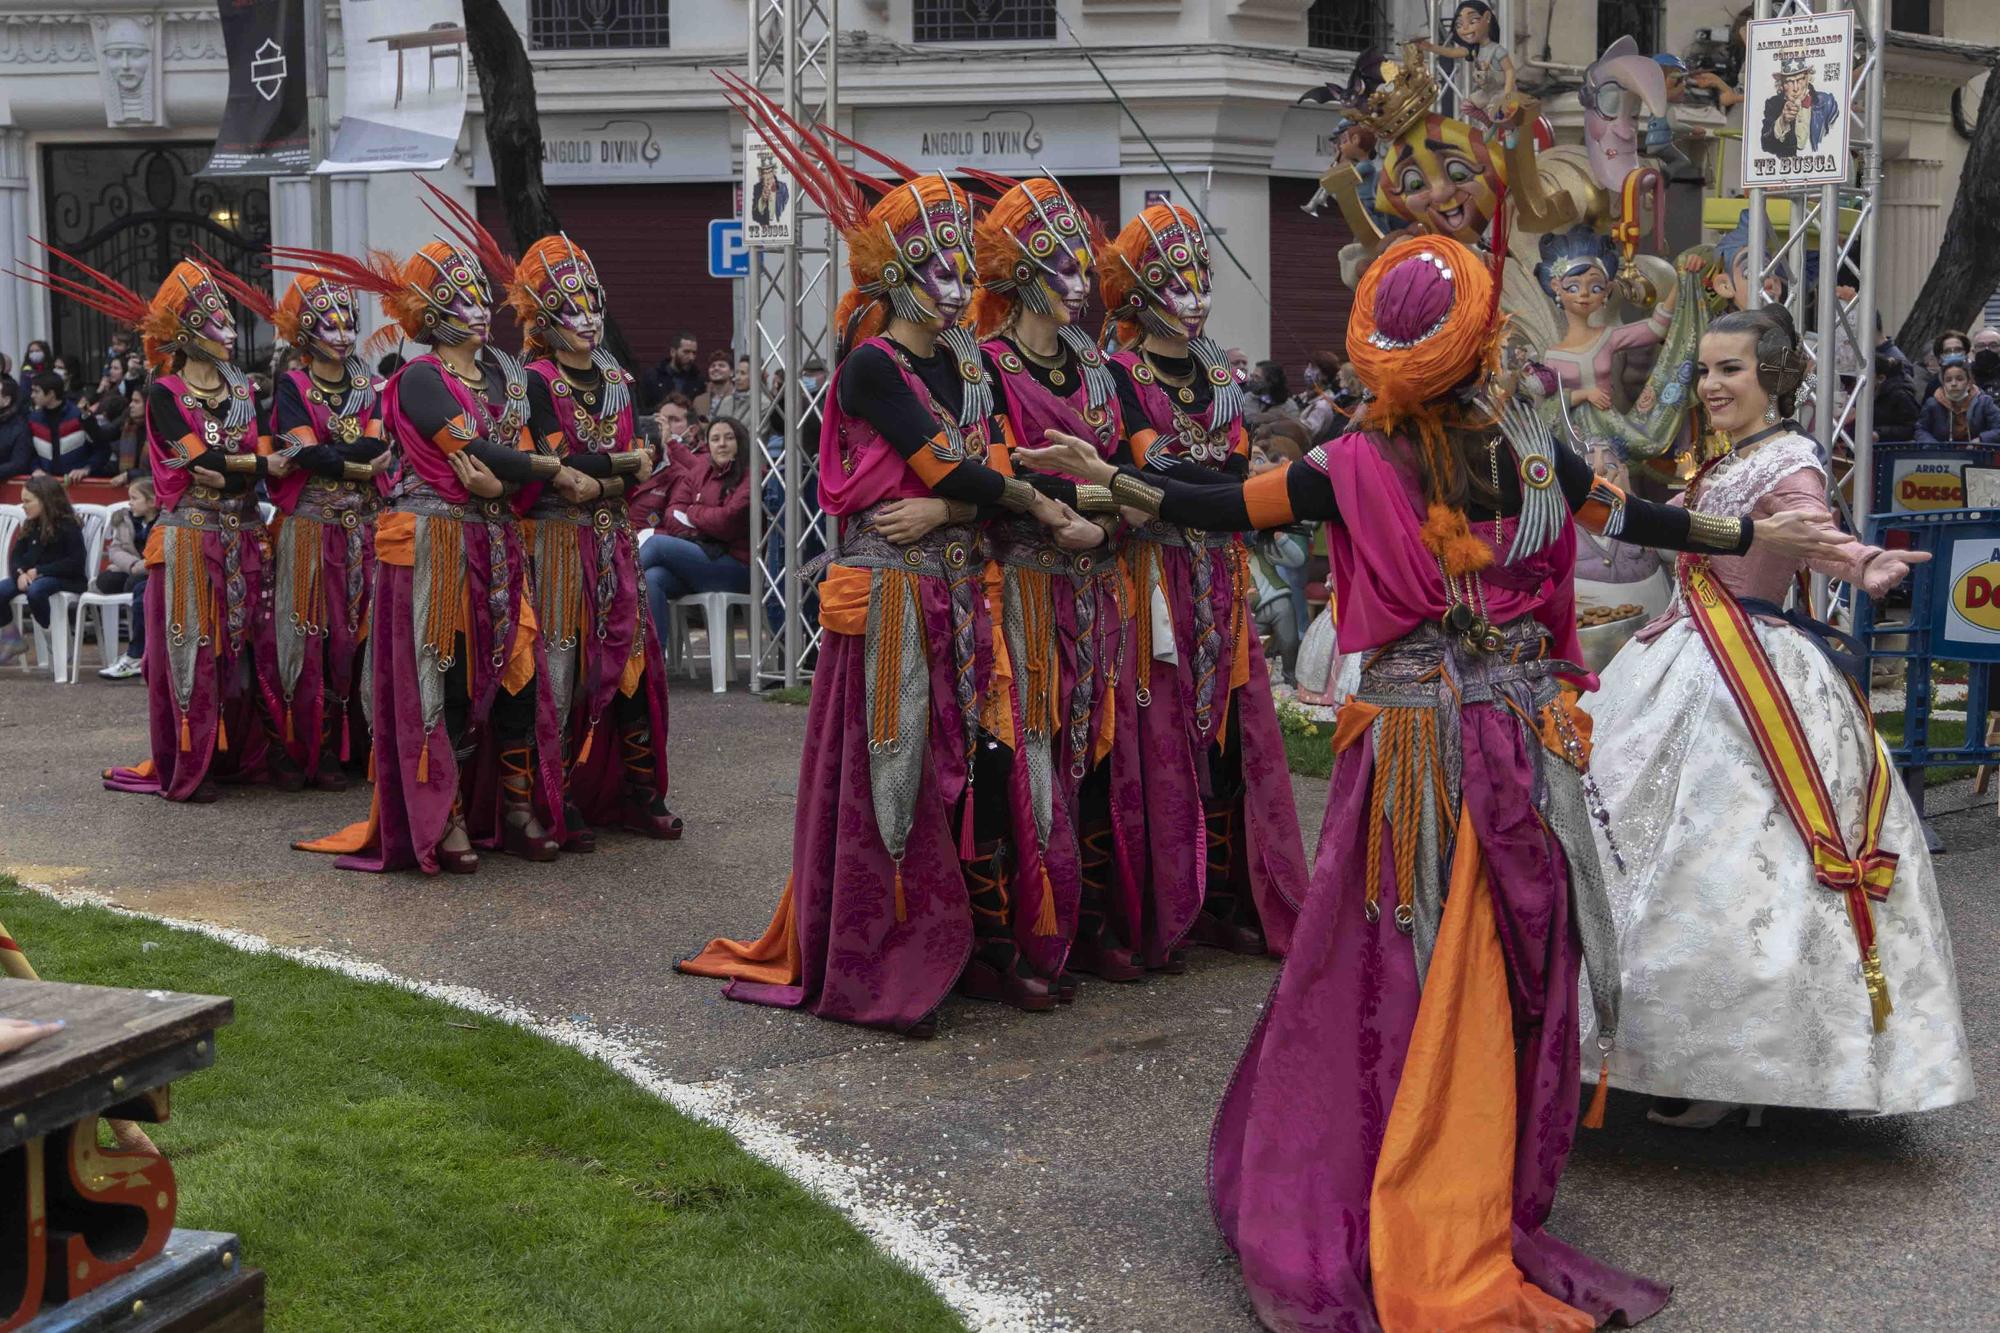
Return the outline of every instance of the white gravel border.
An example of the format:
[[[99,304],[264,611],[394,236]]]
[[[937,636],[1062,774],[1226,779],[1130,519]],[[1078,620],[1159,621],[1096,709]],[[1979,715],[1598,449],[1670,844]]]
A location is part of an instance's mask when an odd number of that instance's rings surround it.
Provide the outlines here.
[[[890,1181],[876,1182],[870,1166],[844,1162],[807,1145],[791,1131],[739,1108],[737,1091],[725,1082],[686,1083],[667,1078],[636,1044],[574,1021],[541,1017],[475,988],[404,977],[373,962],[325,949],[282,946],[243,930],[137,911],[102,893],[22,880],[21,886],[62,904],[99,907],[122,916],[204,936],[249,954],[269,954],[359,980],[392,985],[533,1033],[597,1060],[681,1113],[725,1131],[748,1151],[845,1215],[883,1251],[927,1281],[976,1333],[1034,1330],[1038,1333],[1074,1333],[1074,1324],[1051,1313],[1048,1293],[991,1287],[980,1279],[977,1260],[935,1218],[895,1197]]]

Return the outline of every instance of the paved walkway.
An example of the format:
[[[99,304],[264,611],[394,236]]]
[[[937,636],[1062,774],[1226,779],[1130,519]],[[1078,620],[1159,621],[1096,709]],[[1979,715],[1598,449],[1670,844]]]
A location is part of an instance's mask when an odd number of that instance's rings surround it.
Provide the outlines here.
[[[1188,974],[1129,987],[1092,986],[1063,1013],[1033,1016],[955,1001],[935,1042],[910,1042],[722,1000],[716,984],[675,975],[670,965],[714,933],[760,934],[786,873],[803,709],[679,688],[674,695],[674,802],[689,826],[679,845],[607,836],[599,853],[537,868],[495,856],[475,878],[351,875],[287,845],[364,815],[365,788],[340,795],[233,792],[211,807],[183,807],[100,791],[98,769],[142,757],[144,696],[137,684],[62,686],[0,670],[0,869],[28,880],[95,890],[137,910],[234,926],[286,944],[333,948],[420,978],[476,987],[545,1015],[573,1019],[639,1044],[670,1078],[728,1084],[807,1143],[862,1166],[881,1197],[924,1206],[1002,1287],[1036,1295],[1046,1316],[1037,1327],[1194,1333],[1254,1328],[1233,1267],[1208,1218],[1201,1177],[1208,1118],[1275,972],[1272,964],[1198,951]],[[1647,1126],[1638,1100],[1614,1097],[1607,1131],[1583,1136],[1557,1206],[1552,1229],[1585,1250],[1678,1284],[1676,1298],[1649,1330],[1993,1328],[1991,1291],[2000,1244],[2000,1137],[1994,1122],[2000,1055],[2000,825],[1986,809],[1938,821],[1952,852],[1940,861],[1983,1096],[1966,1108],[1883,1122],[1775,1112],[1762,1132],[1679,1133]],[[1299,780],[1299,806],[1316,829],[1325,784]]]

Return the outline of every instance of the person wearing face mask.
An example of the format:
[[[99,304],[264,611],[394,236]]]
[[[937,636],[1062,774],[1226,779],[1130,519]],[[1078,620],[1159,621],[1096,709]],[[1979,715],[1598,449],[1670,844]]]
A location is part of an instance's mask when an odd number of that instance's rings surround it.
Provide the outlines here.
[[[1313,354],[1307,369],[1307,395],[1300,411],[1300,422],[1310,443],[1317,443],[1346,432],[1348,420],[1347,405],[1342,401],[1341,374],[1344,364],[1337,355],[1328,350]]]
[[[330,252],[274,246],[275,269],[320,274],[376,297],[391,322],[379,336],[425,342],[431,350],[402,364],[383,389],[380,414],[399,461],[387,508],[375,521],[376,576],[370,619],[375,794],[369,820],[299,848],[340,855],[340,868],[376,872],[416,867],[426,874],[477,872],[483,847],[537,862],[557,859],[563,836],[563,734],[532,596],[528,546],[511,498],[531,483],[555,481],[565,461],[538,448],[530,430],[527,369],[488,341],[494,303],[489,274],[513,275],[515,263],[462,205],[431,186],[429,203],[448,232],[401,261],[380,253],[363,262]]]
[[[1934,337],[1928,362],[1928,373],[1923,393],[1925,400],[1933,397],[1940,386],[1942,360],[1948,356],[1957,356],[1969,359],[1971,346],[1970,335],[1959,329],[1947,329]]]
[[[1984,328],[1973,334],[1970,366],[1974,382],[1981,390],[1989,394],[2000,392],[2000,329]]]
[[[36,339],[28,344],[22,356],[17,378],[23,397],[26,397],[35,379],[50,370],[54,354],[47,341]]]
[[[148,569],[144,605],[151,759],[105,771],[106,789],[198,802],[217,799],[217,779],[267,780],[284,790],[297,790],[304,779],[281,745],[274,645],[264,600],[268,543],[257,502],[257,483],[287,474],[290,460],[274,457],[257,429],[249,382],[231,359],[239,337],[225,290],[207,265],[186,259],[176,265],[150,301],[50,248],[52,263],[74,267],[85,276],[76,280],[54,269],[24,266],[15,274],[139,330],[146,361],[158,370],[146,402],[147,452],[161,513],[144,552]]]
[[[1950,944],[1922,825],[1869,714],[1864,659],[1843,656],[1854,643],[1779,605],[1808,568],[1881,598],[1929,554],[1886,550],[1845,539],[1809,560],[1759,551],[1680,559],[1675,602],[1626,645],[1602,675],[1589,768],[1604,806],[1592,826],[1606,872],[1623,990],[1615,1046],[1583,1033],[1587,1056],[1606,1045],[1612,1085],[1654,1096],[1653,1122],[1698,1130],[1741,1114],[1756,1124],[1765,1105],[1893,1115],[1955,1104],[1974,1094]],[[1698,522],[1734,521],[1788,511],[1826,513],[1827,476],[1815,444],[1789,419],[1808,364],[1784,306],[1718,318],[1701,341],[1699,395],[1731,450],[1696,474],[1682,498]],[[1946,376],[1963,380],[1965,367],[1947,356]]]
[[[363,663],[373,582],[375,523],[389,493],[392,455],[383,436],[378,383],[357,352],[357,300],[353,288],[314,273],[297,276],[275,304],[262,290],[229,276],[220,279],[238,301],[274,327],[285,350],[273,359],[276,377],[270,421],[275,448],[293,465],[287,475],[266,482],[267,495],[279,514],[273,524],[271,589],[278,682],[284,709],[284,745],[292,761],[322,790],[343,791],[349,783],[343,764],[362,762],[371,745],[361,693],[369,686]]]
[[[653,453],[635,436],[631,378],[602,345],[607,297],[589,256],[562,235],[537,241],[515,269],[508,295],[526,338],[530,430],[538,456],[558,458],[562,468],[551,481],[528,483],[515,498],[535,570],[534,601],[556,713],[564,721],[566,793],[564,851],[587,852],[595,848],[594,827],[611,827],[657,839],[678,839],[683,824],[667,804],[668,696],[658,617],[648,614],[628,509],[629,489],[653,472]]]
[[[731,99],[844,236],[851,284],[835,314],[841,358],[827,403],[818,477],[823,508],[842,519],[839,544],[819,592],[823,642],[814,672],[788,886],[761,940],[714,940],[680,970],[730,980],[726,996],[925,1037],[936,1031],[936,1010],[952,991],[1043,1011],[1058,1002],[1047,975],[1062,963],[1065,941],[1049,874],[1041,860],[1021,721],[971,516],[987,506],[1037,519],[1081,547],[1101,544],[1103,530],[1009,472],[993,390],[973,331],[960,323],[974,274],[972,199],[943,175],[909,175],[869,205],[862,182],[818,135],[797,126],[746,82],[731,81]],[[894,502],[931,496],[970,507],[905,545],[885,512]],[[1033,908],[1027,946],[1008,928],[1019,900]]]
[[[1308,872],[1261,642],[1250,630],[1248,551],[1239,536],[1147,521],[1130,531],[1119,555],[1133,600],[1123,658],[1133,675],[1149,824],[1146,873],[1154,879],[1197,886],[1203,905],[1185,940],[1247,954],[1284,953]],[[1227,483],[1247,475],[1249,447],[1242,392],[1213,340],[1202,333],[1210,307],[1211,266],[1199,221],[1185,208],[1156,204],[1129,221],[1099,261],[1099,287],[1122,349],[1110,358],[1132,456],[1145,470],[1194,482]],[[1199,811],[1199,827],[1181,812]]]
[[[1928,443],[2000,443],[2000,404],[1974,383],[1968,357],[1957,353],[1946,353],[1940,360],[1938,386],[1923,403],[1918,415],[1915,431],[1915,440]]]

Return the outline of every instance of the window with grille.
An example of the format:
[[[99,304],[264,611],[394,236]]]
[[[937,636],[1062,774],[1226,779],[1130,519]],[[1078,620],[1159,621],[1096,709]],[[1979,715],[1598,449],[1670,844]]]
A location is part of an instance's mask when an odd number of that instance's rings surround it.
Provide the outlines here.
[[[1599,51],[1605,49],[1622,36],[1631,36],[1642,54],[1652,54],[1662,50],[1661,37],[1664,25],[1662,0],[1598,0],[1597,42]]]
[[[669,0],[529,0],[529,46],[540,51],[665,47],[669,45]]]
[[[913,0],[913,41],[943,43],[1030,40],[1053,40],[1056,34],[1056,8],[1054,0]]]
[[[1386,24],[1380,0],[1314,0],[1307,13],[1308,47],[1360,51],[1372,46],[1381,46],[1386,40]]]

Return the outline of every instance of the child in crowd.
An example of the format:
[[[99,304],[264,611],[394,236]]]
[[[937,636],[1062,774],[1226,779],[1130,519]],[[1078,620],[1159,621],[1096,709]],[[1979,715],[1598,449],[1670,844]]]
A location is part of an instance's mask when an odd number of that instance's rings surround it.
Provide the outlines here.
[[[1921,442],[1940,443],[1961,442],[2000,443],[2000,405],[1974,383],[1968,359],[1963,353],[1945,354],[1940,361],[1939,387],[1922,405],[1916,425],[1916,439]]]
[[[148,575],[143,553],[159,512],[152,481],[146,477],[133,478],[128,487],[129,509],[113,514],[106,543],[106,568],[95,577],[95,591],[106,594],[128,593],[132,595],[129,642],[124,654],[98,672],[101,678],[119,680],[140,676],[143,666],[145,629],[143,607],[143,597]]]
[[[0,610],[7,614],[7,623],[0,627],[0,665],[17,660],[26,650],[26,643],[13,622],[12,604],[17,596],[25,596],[34,622],[45,630],[51,623],[51,601],[58,592],[81,593],[86,588],[85,545],[81,525],[59,478],[45,473],[32,476],[24,485],[22,504],[25,518],[14,539],[8,563],[11,575],[0,580]]]

